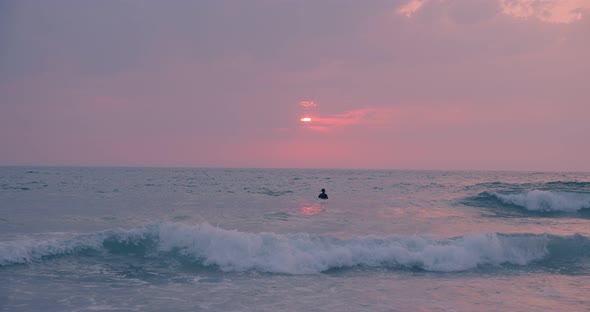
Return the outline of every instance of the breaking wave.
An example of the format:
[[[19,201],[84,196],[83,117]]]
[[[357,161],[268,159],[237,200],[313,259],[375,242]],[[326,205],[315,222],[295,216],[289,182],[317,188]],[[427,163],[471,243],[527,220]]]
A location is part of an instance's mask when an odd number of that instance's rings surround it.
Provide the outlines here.
[[[590,252],[590,244],[588,238],[579,235],[563,237],[544,234],[503,234],[491,233],[465,236],[442,240],[433,240],[415,236],[366,236],[343,239],[304,233],[290,234],[258,233],[248,233],[214,227],[208,224],[188,225],[173,223],[162,223],[129,230],[113,230],[78,236],[69,239],[34,241],[19,240],[0,243],[0,266],[31,263],[58,256],[69,255],[87,255],[89,251],[99,256],[103,253],[114,253],[157,258],[170,256],[199,265],[215,267],[223,271],[233,272],[252,271],[289,274],[315,274],[338,268],[363,267],[377,267],[395,269],[421,269],[429,271],[450,272],[464,271],[487,265],[495,266],[508,264],[523,266],[565,253],[568,258],[574,257],[573,252],[587,257]]]
[[[512,192],[520,192],[532,190],[538,190],[562,192],[575,192],[590,193],[590,182],[568,181],[558,181],[535,183],[509,183],[497,181],[495,182],[488,182],[467,186],[464,188],[467,190],[486,190],[489,192],[493,191]]]
[[[534,190],[523,193],[511,194],[491,193],[504,203],[525,208],[531,211],[537,211],[552,212],[556,211],[567,212],[575,212],[586,208],[590,208],[590,194],[585,193],[565,192],[558,192],[539,190]]]
[[[514,209],[514,211],[521,210],[533,213],[576,213],[584,210],[590,208],[590,193],[568,192],[537,190],[527,191],[514,193],[494,192],[482,192],[476,196],[464,198],[461,203],[469,206],[489,208]]]

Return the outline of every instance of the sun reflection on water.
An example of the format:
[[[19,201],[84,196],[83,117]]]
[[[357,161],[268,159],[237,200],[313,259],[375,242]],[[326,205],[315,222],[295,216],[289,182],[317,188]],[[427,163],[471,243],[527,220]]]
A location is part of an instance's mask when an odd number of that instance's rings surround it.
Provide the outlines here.
[[[300,208],[300,213],[303,215],[308,216],[312,216],[317,214],[325,210],[325,205],[323,204],[318,203],[314,203],[312,204],[308,204],[302,205],[304,206]]]

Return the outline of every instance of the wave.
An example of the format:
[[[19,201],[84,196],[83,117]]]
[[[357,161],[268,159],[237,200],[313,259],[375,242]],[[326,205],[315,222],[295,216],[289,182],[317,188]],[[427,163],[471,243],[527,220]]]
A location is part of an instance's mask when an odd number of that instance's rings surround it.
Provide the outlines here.
[[[516,213],[518,212],[539,213],[546,216],[547,214],[580,213],[584,214],[590,210],[590,193],[578,192],[554,191],[542,190],[534,189],[534,190],[515,192],[508,192],[502,191],[494,192],[486,191],[474,196],[467,197],[460,200],[459,203],[469,206],[476,207],[504,209],[511,209]]]
[[[545,185],[549,188],[551,189],[562,190],[587,191],[590,191],[590,182],[567,181],[566,181],[555,181],[551,182],[546,182]]]
[[[459,272],[489,265],[525,265],[564,253],[568,259],[574,257],[573,253],[582,251],[584,256],[590,255],[590,244],[587,238],[579,235],[566,237],[530,234],[506,234],[490,233],[464,236],[446,240],[433,240],[417,236],[365,236],[342,239],[305,233],[289,234],[261,233],[248,233],[214,227],[208,224],[188,225],[173,223],[162,223],[129,230],[113,230],[78,236],[69,239],[36,241],[20,240],[0,243],[0,266],[24,264],[64,255],[88,255],[88,251],[95,252],[95,256],[100,256],[102,252],[155,258],[172,256],[181,260],[205,266],[211,266],[227,272],[257,271],[261,272],[291,274],[313,274],[341,268],[364,267],[398,269],[417,269],[442,272]]]
[[[585,193],[565,192],[558,192],[539,190],[533,190],[526,192],[513,194],[491,193],[491,196],[493,196],[500,200],[503,204],[513,205],[524,208],[530,211],[553,212],[576,212],[583,209],[590,208],[590,194]]]
[[[18,239],[14,241],[8,241],[0,242],[0,267],[8,265],[28,263],[50,257],[71,254],[77,254],[92,250],[103,250],[112,246],[120,246],[124,248],[145,243],[145,241],[149,241],[148,236],[150,231],[146,231],[146,227],[129,230],[112,230],[89,234],[80,235],[69,239]]]
[[[532,190],[537,190],[561,192],[581,192],[590,193],[590,182],[568,181],[556,181],[532,183],[512,183],[495,181],[493,182],[489,182],[479,183],[474,185],[466,186],[465,189],[469,191],[474,190],[485,190],[489,192],[499,191],[500,192],[522,192]]]
[[[557,192],[538,190],[533,190],[525,193],[509,194],[492,193],[492,194],[505,203],[522,207],[532,211],[552,211],[575,212],[586,208],[590,208],[590,194],[569,192]]]

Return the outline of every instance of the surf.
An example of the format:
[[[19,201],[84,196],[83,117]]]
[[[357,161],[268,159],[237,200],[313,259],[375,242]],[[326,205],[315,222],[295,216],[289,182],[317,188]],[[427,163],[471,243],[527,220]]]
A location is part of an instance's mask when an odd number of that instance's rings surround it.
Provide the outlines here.
[[[480,193],[476,196],[465,198],[460,202],[469,206],[493,208],[517,209],[526,212],[551,213],[576,213],[590,209],[590,193],[542,190],[534,189],[535,190],[516,192],[488,191]]]
[[[580,210],[590,208],[590,194],[585,193],[567,192],[560,192],[540,190],[533,190],[526,192],[513,194],[491,193],[491,195],[496,197],[502,202],[506,204],[515,205],[526,209],[530,211],[561,212],[576,212]]]
[[[415,269],[437,272],[461,272],[484,266],[500,266],[505,265],[526,266],[537,262],[564,257],[588,257],[590,253],[589,239],[581,235],[567,236],[558,236],[546,234],[517,234],[485,233],[440,240],[435,240],[417,236],[392,235],[388,236],[358,236],[347,238],[339,238],[306,233],[278,234],[269,232],[251,233],[224,229],[205,223],[192,225],[168,222],[129,229],[111,230],[75,236],[65,239],[30,240],[22,239],[0,243],[0,266],[7,266],[42,262],[48,259],[67,256],[88,256],[101,257],[105,254],[115,254],[156,260],[170,258],[186,263],[213,268],[226,272],[239,272],[252,271],[285,274],[316,274],[332,270],[358,267],[395,269]]]

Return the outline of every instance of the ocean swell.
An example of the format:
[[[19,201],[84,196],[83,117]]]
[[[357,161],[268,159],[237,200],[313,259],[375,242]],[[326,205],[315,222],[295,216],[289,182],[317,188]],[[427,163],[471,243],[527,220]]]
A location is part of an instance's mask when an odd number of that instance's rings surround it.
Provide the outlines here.
[[[531,211],[536,211],[553,212],[557,211],[566,212],[575,212],[582,209],[590,208],[590,194],[586,193],[564,192],[559,192],[540,190],[534,190],[526,192],[513,194],[490,193],[505,204],[514,205],[524,208]]]
[[[365,236],[342,239],[305,233],[289,234],[261,233],[248,233],[214,227],[208,224],[188,225],[173,223],[164,223],[128,230],[114,230],[84,235],[64,240],[0,242],[0,266],[28,263],[67,254],[75,255],[89,250],[111,253],[127,253],[144,257],[173,257],[199,265],[216,267],[223,271],[230,272],[254,271],[287,274],[314,274],[337,268],[364,267],[378,267],[392,269],[406,269],[417,268],[429,271],[449,272],[464,271],[487,265],[527,265],[535,261],[539,261],[551,255],[551,246],[559,246],[565,238],[551,235],[523,235],[487,233],[442,240],[433,240],[417,236]],[[587,245],[587,238],[581,237],[582,242]]]

